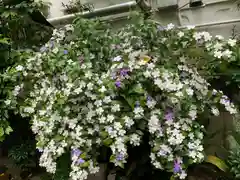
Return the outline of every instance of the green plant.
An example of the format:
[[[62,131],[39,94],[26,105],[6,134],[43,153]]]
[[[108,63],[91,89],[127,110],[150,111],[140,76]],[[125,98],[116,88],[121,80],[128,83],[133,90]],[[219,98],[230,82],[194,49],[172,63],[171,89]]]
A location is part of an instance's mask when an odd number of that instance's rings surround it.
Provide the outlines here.
[[[18,4],[10,5],[5,5],[4,2],[0,2],[0,7],[1,33],[5,36],[11,39],[12,43],[12,46],[15,48],[31,47],[34,45],[36,46],[49,40],[51,33],[52,29],[48,27],[46,27],[37,23],[33,22],[29,16],[29,13],[31,13],[37,10],[42,10],[46,9],[49,5],[50,4],[46,2],[41,0],[39,1],[31,1],[33,2],[24,1]]]
[[[240,151],[239,149],[235,149],[231,151],[230,150],[230,154],[229,157],[228,162],[230,166],[231,167],[230,172],[234,174],[236,179],[240,179]]]
[[[66,4],[62,3],[62,5],[65,9],[63,10],[68,14],[72,14],[74,13],[88,11],[92,11],[94,8],[93,4],[89,3],[84,3],[86,4],[81,3],[81,0],[70,0],[69,3],[70,4]]]
[[[5,102],[4,101],[7,93],[11,87],[11,83],[5,79],[3,73],[7,68],[12,66],[19,61],[26,58],[26,54],[29,54],[30,49],[24,49],[28,47],[35,49],[31,46],[35,45],[38,46],[47,41],[48,41],[51,35],[51,29],[42,25],[35,23],[30,19],[28,14],[39,9],[45,9],[49,4],[43,1],[29,2],[23,1],[22,3],[13,5],[7,5],[3,4],[7,1],[0,1],[0,19],[1,23],[0,32],[0,69],[0,88],[1,86],[0,95],[0,115],[1,119],[0,126],[0,141],[4,140],[5,136],[12,132],[12,129],[9,125],[8,121],[9,117],[8,110],[4,106]]]
[[[201,60],[211,60],[215,62],[221,58],[227,62],[233,58],[229,52],[236,48],[234,39],[227,42],[214,38],[207,32],[195,32],[191,27],[181,30],[176,28],[171,23],[165,28],[141,17],[134,19],[134,23],[116,31],[111,30],[107,25],[95,20],[76,19],[73,26],[69,25],[62,29],[54,31],[52,39],[41,48],[40,52],[31,52],[29,56],[8,69],[3,77],[14,85],[8,92],[6,100],[6,108],[13,109],[22,116],[31,118],[33,132],[36,133],[37,147],[42,153],[40,160],[40,165],[46,168],[48,172],[55,173],[59,164],[58,159],[66,153],[71,153],[70,159],[71,167],[69,175],[72,179],[86,179],[88,175],[96,173],[99,169],[98,162],[101,148],[105,147],[111,150],[108,161],[116,166],[118,171],[126,176],[134,174],[136,158],[131,151],[132,149],[142,150],[145,164],[151,164],[149,172],[156,169],[155,174],[162,170],[172,173],[174,177],[183,179],[187,176],[186,171],[188,167],[194,163],[201,163],[204,159],[203,139],[204,133],[204,128],[201,123],[201,116],[218,116],[221,108],[226,109],[229,113],[234,115],[238,112],[233,103],[221,92],[211,87],[203,76],[206,71],[198,65]],[[220,53],[214,46],[221,41],[223,45]]]
[[[14,162],[17,165],[23,170],[28,168],[36,166],[35,157],[36,156],[35,152],[35,146],[34,142],[28,141],[24,141],[26,142],[21,142],[21,144],[13,146],[9,151],[8,155]]]

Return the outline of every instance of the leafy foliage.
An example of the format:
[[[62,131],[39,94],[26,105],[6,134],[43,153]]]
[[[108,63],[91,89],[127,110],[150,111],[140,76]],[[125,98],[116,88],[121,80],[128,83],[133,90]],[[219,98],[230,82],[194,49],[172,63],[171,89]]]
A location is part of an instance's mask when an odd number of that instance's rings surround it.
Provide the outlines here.
[[[92,3],[82,3],[81,0],[70,0],[69,3],[70,4],[66,4],[62,3],[63,7],[65,8],[65,12],[68,14],[71,14],[79,12],[89,11],[93,11],[94,7]]]
[[[16,5],[5,5],[3,0],[0,4],[0,13],[1,27],[0,32],[5,36],[11,39],[13,44],[12,44],[14,48],[32,47],[33,45],[38,46],[38,45],[47,41],[51,35],[51,28],[46,27],[42,25],[38,24],[34,22],[30,19],[29,14],[30,13],[36,10],[40,10],[44,11],[44,9],[48,8],[49,4],[44,1],[40,0],[35,2],[36,1],[27,2],[29,1],[24,1]]]
[[[234,149],[236,150],[230,151],[229,161],[228,162],[231,168],[230,171],[235,175],[236,179],[240,179],[240,150],[238,149]]]
[[[232,114],[238,113],[231,101],[223,93],[212,88],[201,75],[212,70],[210,65],[207,70],[200,67],[200,60],[212,59],[215,63],[221,58],[230,63],[235,46],[234,40],[226,42],[217,38],[212,38],[210,34],[206,32],[197,33],[191,28],[181,30],[176,28],[171,24],[166,27],[162,27],[141,17],[133,19],[134,23],[116,31],[112,30],[108,25],[96,20],[75,19],[73,26],[69,25],[62,29],[53,31],[53,36],[49,42],[40,48],[40,52],[27,51],[24,58],[19,60],[13,67],[9,67],[3,76],[5,81],[13,85],[8,89],[4,107],[13,110],[22,116],[31,118],[32,130],[36,135],[37,147],[42,153],[40,160],[40,165],[46,168],[48,172],[53,173],[58,172],[59,162],[65,153],[71,153],[70,159],[71,167],[69,175],[72,179],[85,179],[90,174],[96,173],[99,169],[98,163],[100,150],[104,147],[111,149],[108,162],[116,166],[121,176],[137,178],[135,169],[147,164],[157,170],[150,168],[146,171],[151,177],[163,170],[173,173],[173,177],[186,178],[186,171],[190,164],[203,162],[204,152],[202,144],[204,128],[201,124],[201,117],[214,115],[218,117],[220,108],[224,108]],[[144,159],[139,161],[134,155],[133,151],[139,151]],[[220,41],[223,45],[220,53],[216,46]],[[197,64],[192,63],[197,60]],[[204,77],[209,80],[209,76]]]
[[[28,47],[35,48],[31,47],[34,45],[39,46],[39,44],[43,43],[49,40],[52,30],[39,24],[35,23],[30,19],[28,14],[36,10],[40,9],[42,10],[48,7],[49,4],[43,1],[34,1],[30,2],[24,1],[22,3],[14,5],[6,5],[4,1],[0,1],[0,19],[1,23],[0,32],[1,33],[0,38],[0,72],[1,70],[0,79],[0,84],[1,88],[0,97],[0,114],[1,119],[0,124],[0,141],[3,141],[6,135],[8,135],[12,130],[8,122],[9,117],[6,109],[4,106],[4,100],[8,91],[11,86],[4,76],[3,73],[7,68],[12,66],[23,59],[26,58],[26,54],[29,54],[30,49],[23,49]]]
[[[16,164],[17,165],[23,169],[30,167],[35,165],[35,155],[36,157],[34,143],[30,142],[21,142],[21,144],[13,146],[9,151],[9,156]]]

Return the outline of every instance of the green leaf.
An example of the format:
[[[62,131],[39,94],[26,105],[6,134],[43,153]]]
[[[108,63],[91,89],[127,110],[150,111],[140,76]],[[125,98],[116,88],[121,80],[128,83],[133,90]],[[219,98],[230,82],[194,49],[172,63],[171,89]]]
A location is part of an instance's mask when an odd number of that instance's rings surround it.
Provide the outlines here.
[[[134,85],[129,92],[130,93],[134,93],[132,92],[139,94],[144,94],[145,91],[144,90],[141,86],[137,84],[138,85]]]
[[[87,155],[86,152],[83,153],[79,156],[83,159],[85,159]]]
[[[109,159],[111,163],[112,162],[115,160],[115,156],[113,155],[111,155]]]
[[[9,135],[13,130],[9,125],[5,130],[5,134]]]
[[[79,166],[81,166],[81,167],[85,168],[89,167],[90,162],[89,164],[89,162],[85,162]]]
[[[215,156],[209,155],[205,161],[214,165],[220,169],[225,172],[228,170],[228,167],[224,161],[219,158]]]
[[[3,127],[0,127],[0,137],[4,135],[4,131]]]
[[[132,109],[134,109],[135,105],[135,100],[133,98],[124,96],[123,94],[122,96],[127,102]]]
[[[63,136],[62,136],[58,134],[59,135],[57,135],[53,138],[57,141],[60,141],[64,139]]]
[[[112,139],[108,138],[103,141],[104,145],[108,146],[114,141]]]

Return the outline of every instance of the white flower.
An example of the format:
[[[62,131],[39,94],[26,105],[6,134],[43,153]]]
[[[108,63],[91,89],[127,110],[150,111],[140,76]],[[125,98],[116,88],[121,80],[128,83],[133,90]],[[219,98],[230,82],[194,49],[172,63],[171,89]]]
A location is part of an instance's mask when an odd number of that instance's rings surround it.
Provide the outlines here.
[[[155,107],[156,103],[156,101],[152,99],[150,100],[148,100],[146,104],[148,107],[149,108],[151,109]]]
[[[230,39],[229,38],[228,43],[231,47],[235,46],[237,41],[235,40],[237,39]]]
[[[142,74],[147,78],[151,77],[151,75],[150,71],[146,70],[148,71],[146,71]]]
[[[175,25],[171,23],[167,25],[166,30],[170,30],[174,28],[175,26]]]
[[[160,128],[159,119],[156,115],[152,115],[149,120],[148,124],[149,130],[149,132],[153,134],[154,133]]]
[[[191,118],[193,120],[197,118],[197,111],[194,109],[193,109],[189,111],[189,115]]]
[[[104,112],[103,108],[101,107],[100,107],[96,109],[96,113],[100,115]]]
[[[16,96],[18,95],[21,89],[22,88],[18,85],[16,86],[15,87],[13,91],[13,95]]]
[[[217,108],[213,107],[211,110],[211,112],[214,114],[212,115],[218,116],[219,114],[219,110]]]
[[[214,53],[214,57],[219,58],[219,60],[222,56],[223,55],[221,51],[215,51]]]
[[[112,123],[114,119],[115,119],[113,115],[107,115],[107,121],[111,123]]]
[[[195,27],[194,25],[193,25],[189,25],[185,27],[189,30],[196,28]]]
[[[192,88],[188,88],[187,87],[186,92],[189,96],[192,96],[194,92]]]
[[[92,90],[94,85],[93,86],[93,82],[92,84],[91,82],[87,84],[87,88],[88,90]]]
[[[112,61],[117,62],[121,61],[122,60],[121,56],[117,56],[115,57],[114,57]]]
[[[155,78],[159,77],[160,75],[160,74],[159,70],[155,70],[152,72],[152,76]]]
[[[25,112],[30,114],[34,112],[34,108],[30,107],[25,107],[24,109],[24,113]]]
[[[202,34],[204,38],[205,41],[210,41],[212,37],[208,32],[202,32]]]
[[[187,175],[187,173],[186,172],[182,170],[180,175],[179,178],[182,179],[186,179]]]
[[[103,100],[104,103],[110,103],[112,101],[110,96],[105,96]]]
[[[134,123],[134,121],[127,116],[126,116],[122,119],[124,119],[125,126],[128,128],[130,128]]]
[[[94,106],[95,105],[98,107],[102,106],[102,101],[100,100],[98,100],[94,102]]]
[[[80,87],[76,89],[73,91],[73,92],[77,94],[81,93],[82,92],[82,88]]]
[[[106,86],[102,86],[101,89],[98,90],[103,93],[107,90],[105,87]]]
[[[92,76],[92,72],[91,71],[87,71],[85,74],[86,79],[87,78],[91,78]]]
[[[141,107],[135,107],[134,110],[135,117],[139,117],[139,118],[143,115],[144,109]]]
[[[217,42],[214,46],[215,50],[217,50],[217,51],[222,49],[223,44]]]
[[[183,97],[183,93],[180,91],[179,91],[174,94],[178,97]]]
[[[111,108],[112,112],[116,112],[120,111],[120,105],[118,104],[114,104],[116,105],[112,106],[112,110]]]
[[[147,66],[148,69],[153,69],[155,66],[155,64],[151,63],[150,62]]]
[[[140,140],[141,140],[139,135],[137,134],[132,134],[130,137],[130,144],[132,144],[134,146],[139,146],[140,144]]]
[[[23,71],[24,68],[22,67],[24,66],[18,65],[16,68],[17,71]]]
[[[99,120],[100,123],[105,123],[106,119],[106,117],[102,116],[101,116]]]
[[[179,33],[177,34],[179,38],[180,38],[184,36],[184,32],[180,31],[181,32],[177,32]]]
[[[216,35],[215,37],[217,38],[215,39],[222,40],[224,39],[224,37],[220,35]]]
[[[202,39],[202,33],[196,32],[193,34],[193,38],[197,41],[201,39]]]
[[[120,122],[114,122],[114,129],[116,129],[118,131],[122,129],[122,126]]]
[[[222,54],[224,56],[230,58],[232,54],[232,51],[231,51],[227,49],[228,50],[223,51]]]
[[[4,101],[6,105],[10,105],[11,104],[11,100],[7,99],[9,100],[6,100]]]

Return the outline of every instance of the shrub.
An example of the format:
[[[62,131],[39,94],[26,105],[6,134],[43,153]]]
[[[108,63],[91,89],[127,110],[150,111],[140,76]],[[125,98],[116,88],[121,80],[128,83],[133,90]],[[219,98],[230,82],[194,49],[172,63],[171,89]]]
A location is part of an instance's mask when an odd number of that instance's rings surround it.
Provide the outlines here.
[[[151,148],[151,152],[146,154],[155,168],[173,172],[174,176],[183,179],[187,176],[186,169],[190,164],[203,162],[204,157],[203,140],[204,128],[201,124],[202,114],[219,116],[219,109],[224,108],[232,114],[237,114],[237,110],[228,98],[220,91],[213,89],[210,85],[199,73],[197,68],[193,67],[191,63],[194,56],[200,58],[202,56],[194,54],[199,48],[204,50],[209,43],[214,41],[208,32],[198,33],[191,28],[181,30],[176,28],[171,24],[163,28],[150,21],[144,21],[140,18],[138,23],[128,26],[115,32],[103,25],[99,21],[85,20],[78,18],[73,26],[69,25],[63,29],[54,31],[53,38],[41,48],[41,52],[31,53],[12,67],[9,67],[3,77],[14,85],[8,91],[8,95],[5,104],[8,109],[12,109],[24,117],[30,117],[33,131],[36,135],[38,150],[42,152],[40,163],[48,172],[55,173],[58,159],[67,152],[71,152],[71,171],[69,175],[72,179],[86,179],[89,174],[95,173],[99,170],[98,161],[99,151],[102,146],[112,149],[109,161],[122,168],[128,161],[128,149],[142,144],[143,136]],[[230,46],[225,44],[221,58],[227,61],[230,56]],[[215,54],[208,53],[211,57],[220,58]]]

